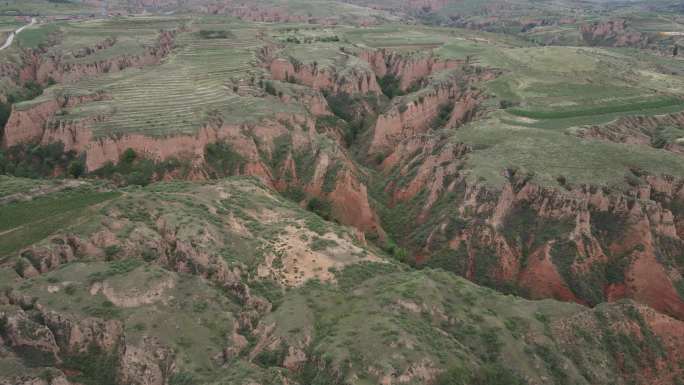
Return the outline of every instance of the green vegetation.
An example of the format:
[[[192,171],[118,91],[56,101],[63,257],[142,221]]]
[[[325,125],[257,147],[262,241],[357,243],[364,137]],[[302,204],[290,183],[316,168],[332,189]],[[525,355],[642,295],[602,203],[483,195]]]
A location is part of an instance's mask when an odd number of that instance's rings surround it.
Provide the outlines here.
[[[48,236],[61,228],[65,228],[81,219],[92,215],[90,207],[117,197],[121,194],[117,192],[100,192],[85,188],[57,193],[25,202],[11,203],[0,207],[0,233],[4,233],[0,240],[0,256],[6,256],[24,247],[32,244]]]
[[[448,122],[451,116],[454,107],[453,103],[448,102],[440,107],[437,115],[430,124],[434,128],[441,128],[445,126]]]
[[[56,23],[49,23],[49,24],[31,27],[23,31],[17,37],[17,44],[23,48],[29,49],[42,48],[47,46],[50,42],[51,36],[59,31],[60,25]]]
[[[110,179],[121,185],[135,185],[144,186],[154,181],[159,179],[167,173],[178,171],[180,176],[188,175],[190,167],[189,162],[171,158],[162,161],[158,161],[140,156],[132,149],[128,147],[122,154],[117,165],[108,162],[100,168],[90,174],[94,176]],[[72,162],[69,166],[68,170],[72,172],[77,172],[82,170],[81,166]],[[215,154],[219,156],[218,149]]]
[[[684,100],[677,97],[671,97],[655,100],[639,101],[629,104],[623,104],[600,106],[579,109],[573,108],[565,108],[555,111],[524,110],[519,108],[508,109],[507,112],[519,116],[535,119],[559,119],[586,116],[592,116],[628,112],[637,114],[648,110],[675,106],[684,109]]]
[[[258,30],[251,26],[228,19],[215,17],[195,20],[193,31],[184,31],[176,33],[173,43],[175,48],[161,64],[110,72],[58,87],[56,93],[86,95],[101,92],[109,96],[104,100],[98,100],[63,109],[56,120],[68,122],[98,117],[92,126],[95,137],[109,137],[121,134],[140,133],[148,136],[161,137],[180,134],[193,135],[203,126],[224,123],[240,124],[257,122],[274,113],[300,111],[302,107],[290,104],[284,104],[275,98],[266,101],[262,98],[234,94],[233,87],[224,86],[242,79],[256,79],[256,55],[261,42],[255,38]],[[112,35],[118,36],[114,46],[73,60],[84,64],[124,55],[145,54],[150,46],[157,45],[160,30],[180,29],[187,21],[183,18],[153,18],[139,19],[127,18],[80,24],[75,23],[64,26],[66,39],[54,49],[76,49],[77,44],[95,44],[92,40],[97,37],[101,40]],[[92,35],[89,41],[84,43],[85,37]]]
[[[384,95],[391,99],[392,98],[403,95],[403,91],[400,88],[400,79],[394,75],[390,73],[378,79],[378,83]]]
[[[199,1],[138,2],[109,0],[102,10],[92,2],[61,0],[0,1],[0,38],[26,22],[14,15],[67,15],[71,18],[43,18],[20,34],[0,58],[0,125],[4,128],[12,110],[23,113],[15,128],[36,134],[33,142],[0,149],[0,341],[0,382],[56,381],[62,370],[70,380],[87,385],[164,380],[172,385],[264,384],[367,385],[383,382],[446,385],[599,384],[666,383],[682,372],[677,356],[680,305],[669,284],[684,301],[681,182],[684,174],[682,113],[684,109],[684,62],[673,55],[679,37],[659,35],[662,31],[684,32],[677,8],[665,8],[664,1],[623,4],[517,0],[502,4],[476,0],[452,1],[437,7],[387,0],[380,7],[365,0],[349,3],[324,0],[253,0],[246,9]],[[590,38],[581,26],[622,18],[628,35]],[[654,279],[666,279],[662,299],[649,299]],[[120,158],[92,171],[86,167],[119,152]],[[622,295],[647,302],[605,301]],[[436,93],[444,103],[429,105],[427,95]],[[574,298],[582,304],[558,302],[545,297]],[[359,93],[377,82],[381,92]],[[610,47],[618,42],[646,48]],[[452,114],[464,121],[448,126]]]
[[[245,164],[245,160],[238,152],[234,151],[231,145],[225,142],[209,143],[205,148],[205,159],[207,163],[213,170],[214,176],[223,176],[240,174]]]
[[[332,219],[332,207],[329,201],[321,198],[313,197],[315,198],[311,198],[307,204],[307,209],[311,211],[326,220]]]
[[[435,383],[437,385],[521,385],[526,383],[513,372],[498,364],[490,364],[476,370],[474,373],[459,367],[454,367],[447,370],[438,377]]]
[[[312,250],[317,251],[325,250],[329,248],[334,247],[338,245],[336,241],[319,237],[315,237],[312,242],[310,246]]]
[[[234,38],[235,36],[230,31],[220,30],[200,30],[199,33],[202,38],[207,39],[221,39]]]
[[[64,151],[64,146],[62,142],[55,142],[45,145],[32,145],[22,144],[11,147],[5,150],[0,150],[0,173],[21,177],[31,178],[48,177],[52,175],[56,170],[65,170],[67,175],[74,177],[80,177],[84,172],[83,159],[77,155],[75,151]]]
[[[531,250],[535,250],[540,246],[550,241],[566,237],[574,227],[574,221],[571,219],[555,220],[540,218],[536,210],[527,203],[523,203],[515,207],[507,216],[501,226],[501,230],[510,245],[515,245],[521,250],[524,257],[528,257]]]

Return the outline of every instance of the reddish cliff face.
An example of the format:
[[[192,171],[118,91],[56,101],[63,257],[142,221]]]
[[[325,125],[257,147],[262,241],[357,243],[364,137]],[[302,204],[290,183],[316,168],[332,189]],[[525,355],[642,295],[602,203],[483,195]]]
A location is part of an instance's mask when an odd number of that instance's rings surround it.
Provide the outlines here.
[[[28,142],[34,142],[41,138],[45,124],[61,107],[57,99],[51,99],[32,106],[26,109],[18,109],[13,104],[11,113],[4,130],[2,144],[5,148],[13,146],[17,144]]]
[[[45,131],[48,124],[59,110],[66,107],[72,107],[84,103],[94,101],[105,100],[107,96],[101,93],[84,96],[61,96],[54,98],[48,98],[44,101],[32,103],[30,106],[13,107],[10,116],[3,132],[2,147],[7,148],[21,143],[34,142],[50,143],[53,136],[58,136],[61,141],[62,138],[67,148],[71,148],[78,139],[76,137],[88,134],[75,129],[76,127],[66,128],[64,123],[61,123],[51,131]],[[69,131],[70,135],[62,137],[54,131]],[[74,125],[79,126],[75,122]]]
[[[415,83],[435,73],[448,69],[453,69],[463,66],[464,62],[460,60],[450,59],[444,60],[432,55],[422,56],[403,55],[389,50],[382,49],[378,50],[361,52],[359,57],[369,63],[371,67],[378,77],[383,77],[389,74],[393,75],[400,79],[400,89],[406,90]]]
[[[627,27],[627,21],[620,19],[588,24],[580,25],[580,31],[585,42],[591,45],[625,47],[646,47],[649,42],[649,37],[637,31],[629,31]]]
[[[682,267],[684,181],[667,177],[641,176],[642,184],[623,192],[587,186],[568,186],[564,189],[542,187],[511,170],[507,171],[508,182],[499,189],[493,189],[471,181],[461,171],[467,158],[468,148],[435,138],[413,138],[401,142],[397,148],[383,163],[384,172],[395,180],[386,189],[394,204],[410,202],[418,198],[410,220],[419,225],[402,236],[415,241],[414,250],[422,259],[437,258],[432,261],[477,282],[498,285],[512,284],[532,298],[552,298],[592,305],[608,300],[632,298],[679,319],[684,319],[684,301],[676,288],[682,279]],[[429,234],[426,238],[417,238],[417,234]]]
[[[293,81],[299,84],[305,85],[316,90],[324,90],[334,93],[345,93],[352,94],[381,93],[380,88],[373,73],[362,68],[353,68],[343,74],[338,73],[335,69],[327,67],[322,68],[316,65],[308,64],[295,64],[285,59],[280,58],[272,61],[268,66],[273,79],[283,81]]]
[[[400,98],[389,111],[379,115],[373,129],[373,135],[369,152],[386,154],[393,151],[396,144],[400,141],[428,131],[437,123],[446,127],[454,127],[471,120],[474,116],[483,97],[480,91],[470,89],[469,83],[494,78],[494,73],[484,73],[480,75],[470,75],[460,74],[455,76],[452,83],[440,85],[415,95],[407,102]],[[436,123],[436,118],[445,111],[449,114],[445,122]]]
[[[285,103],[302,103],[308,110],[312,114],[316,116],[326,116],[332,114],[325,98],[320,92],[303,92],[299,93],[296,93],[292,95],[283,95],[279,98]]]
[[[94,171],[109,163],[117,163],[122,153],[129,148],[144,157],[160,161],[172,158],[190,160],[197,170],[205,169],[204,160],[205,148],[209,143],[228,142],[244,161],[239,173],[259,177],[268,184],[282,190],[292,187],[303,188],[310,196],[321,197],[330,202],[333,216],[345,224],[357,227],[360,231],[383,234],[378,219],[370,205],[366,187],[357,177],[359,171],[345,152],[332,149],[330,154],[318,148],[315,123],[312,119],[294,115],[277,115],[271,120],[265,120],[255,125],[227,125],[220,122],[212,122],[198,130],[194,135],[177,135],[157,138],[138,134],[130,134],[117,137],[94,138],[90,126],[92,122],[87,120],[53,123],[54,114],[61,108],[105,97],[100,94],[89,97],[75,98],[60,98],[33,105],[25,110],[14,110],[4,132],[3,146],[8,147],[23,143],[40,143],[44,145],[62,141],[65,151],[73,150],[85,154],[87,170]],[[277,139],[289,137],[287,152],[282,158],[286,161],[274,163]],[[297,174],[314,167],[318,168],[313,177],[304,177]],[[294,158],[299,154],[313,163],[295,165]],[[194,178],[207,177],[205,172],[196,172],[189,175]],[[327,113],[324,109],[324,98],[318,112]]]

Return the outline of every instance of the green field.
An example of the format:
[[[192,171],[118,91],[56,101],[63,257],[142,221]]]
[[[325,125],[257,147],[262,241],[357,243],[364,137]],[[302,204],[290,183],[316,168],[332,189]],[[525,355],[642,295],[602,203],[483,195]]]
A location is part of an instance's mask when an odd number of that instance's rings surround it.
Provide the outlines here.
[[[554,110],[527,110],[515,108],[506,111],[514,115],[531,119],[546,120],[562,119],[591,116],[613,115],[623,113],[627,113],[643,115],[648,113],[653,110],[666,110],[671,109],[676,110],[680,110],[684,109],[684,99],[673,97],[668,98],[654,98],[655,100],[636,101],[631,103],[618,104],[598,105],[593,107],[579,108],[575,108],[571,107]]]
[[[255,53],[261,43],[253,38],[258,30],[240,23],[223,22],[218,19],[209,19],[192,24],[192,30],[180,33],[176,38],[176,48],[160,66],[141,69],[132,69],[82,81],[61,88],[58,92],[85,94],[96,92],[105,92],[112,100],[90,103],[66,110],[61,119],[70,120],[87,118],[93,116],[104,116],[92,127],[96,137],[130,133],[141,133],[151,136],[163,136],[175,133],[194,133],[212,117],[220,116],[226,123],[238,123],[256,120],[279,111],[296,111],[296,107],[283,105],[274,100],[264,103],[263,99],[236,96],[230,84],[246,81],[260,75],[256,65]],[[230,30],[230,37],[223,39],[207,39],[200,36],[199,30]],[[105,49],[100,55],[115,55]],[[147,25],[141,21],[140,26]]]
[[[5,0],[0,5],[0,14],[7,15],[27,15],[25,14],[46,16],[47,15],[61,15],[84,14],[91,12],[98,12],[98,7],[86,6],[83,2],[38,0]]]
[[[30,201],[11,203],[0,207],[0,258],[6,258],[19,250],[69,226],[87,218],[92,214],[91,206],[116,198],[120,194],[112,192],[100,192],[83,189],[85,190],[66,191],[45,197],[40,197]]]

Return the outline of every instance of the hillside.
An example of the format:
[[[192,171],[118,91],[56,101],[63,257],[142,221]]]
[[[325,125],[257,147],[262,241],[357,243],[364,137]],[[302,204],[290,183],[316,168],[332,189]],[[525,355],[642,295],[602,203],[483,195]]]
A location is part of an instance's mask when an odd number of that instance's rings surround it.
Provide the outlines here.
[[[678,50],[684,17],[674,2],[532,1],[204,1],[52,1],[34,0],[0,5],[0,35],[35,19],[0,57],[0,384],[251,384],[680,384],[684,351],[684,64]]]
[[[591,308],[548,300],[534,302],[499,294],[440,270],[414,271],[369,248],[349,229],[330,224],[288,202],[253,179],[234,178],[208,183],[165,182],[144,188],[111,189],[105,185],[86,183],[46,186],[31,193],[34,199],[8,192],[1,213],[17,219],[3,228],[3,234],[21,233],[21,240],[41,239],[41,226],[53,210],[73,206],[60,231],[25,248],[3,237],[3,293],[0,313],[3,348],[0,364],[6,383],[28,383],[32,375],[41,380],[31,383],[173,383],[346,383],[451,383],[448,376],[469,376],[479,383],[587,383],[629,383],[629,379],[640,378],[651,383],[666,383],[679,373],[677,358],[684,346],[683,323],[628,301]],[[19,256],[13,257],[12,246],[23,248]],[[18,185],[23,180],[5,180]]]

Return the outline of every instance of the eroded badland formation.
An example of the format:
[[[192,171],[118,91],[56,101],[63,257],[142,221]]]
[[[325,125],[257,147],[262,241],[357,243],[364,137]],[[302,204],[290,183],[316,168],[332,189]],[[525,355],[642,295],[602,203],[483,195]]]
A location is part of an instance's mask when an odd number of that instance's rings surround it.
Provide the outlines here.
[[[19,33],[0,55],[0,124],[0,289],[0,384],[170,384],[681,384],[684,375],[684,63],[679,52],[684,38],[684,10],[676,2],[468,1],[206,1],[202,0],[66,1],[31,0],[0,5],[1,34],[6,37],[33,17],[37,22]]]

